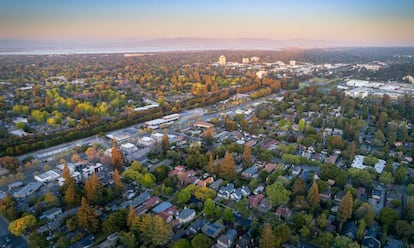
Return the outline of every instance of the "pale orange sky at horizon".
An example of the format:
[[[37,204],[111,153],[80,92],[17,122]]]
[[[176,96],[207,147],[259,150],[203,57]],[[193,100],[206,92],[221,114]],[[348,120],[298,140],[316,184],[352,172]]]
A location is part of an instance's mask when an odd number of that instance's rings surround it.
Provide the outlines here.
[[[94,40],[176,38],[222,38],[226,39],[243,38],[252,38],[284,40],[295,39],[304,39],[330,41],[342,41],[365,44],[403,44],[414,45],[413,18],[407,8],[414,5],[408,1],[396,1],[392,6],[390,1],[376,1],[368,0],[372,5],[351,1],[346,5],[337,1],[315,1],[314,5],[303,0],[293,3],[278,4],[271,1],[259,1],[255,3],[228,1],[221,3],[214,2],[208,3],[203,2],[197,3],[186,1],[178,1],[178,5],[163,1],[158,5],[145,2],[132,2],[123,0],[118,4],[106,1],[93,1],[84,4],[79,1],[60,4],[52,1],[42,0],[37,5],[26,1],[16,0],[16,3],[4,4],[0,14],[0,39],[64,40]]]

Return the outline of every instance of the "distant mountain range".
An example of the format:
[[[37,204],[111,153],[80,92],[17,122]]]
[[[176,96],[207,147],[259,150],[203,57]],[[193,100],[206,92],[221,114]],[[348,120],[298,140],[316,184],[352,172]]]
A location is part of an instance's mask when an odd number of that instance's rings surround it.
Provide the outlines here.
[[[350,44],[334,42],[300,39],[290,40],[254,39],[247,38],[235,39],[214,39],[192,38],[168,38],[164,39],[140,40],[104,41],[40,41],[0,39],[0,54],[37,54],[70,53],[89,53],[140,52],[173,51],[182,50],[186,51],[193,50],[225,50],[229,49],[234,50],[276,50],[284,48],[306,48],[354,46]]]

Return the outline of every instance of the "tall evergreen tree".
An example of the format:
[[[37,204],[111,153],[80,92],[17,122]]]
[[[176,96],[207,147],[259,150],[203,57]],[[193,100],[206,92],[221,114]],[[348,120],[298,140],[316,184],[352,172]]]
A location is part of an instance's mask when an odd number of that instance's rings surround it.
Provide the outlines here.
[[[220,170],[220,176],[227,180],[231,181],[235,179],[236,177],[237,172],[236,171],[236,166],[233,158],[231,154],[227,151],[221,165]]]
[[[319,194],[318,184],[314,181],[308,193],[308,200],[311,206],[315,209],[319,208],[320,201]]]
[[[352,195],[349,190],[342,199],[340,203],[338,211],[339,211],[340,218],[342,219],[342,223],[351,218],[352,216],[353,203],[353,199]]]
[[[93,175],[85,180],[85,184],[84,188],[87,200],[92,204],[96,204],[98,202],[100,195],[100,191],[102,186],[101,183],[94,172]]]
[[[276,237],[273,232],[272,226],[270,224],[266,224],[264,227],[259,243],[259,247],[262,248],[273,248],[278,247]]]
[[[169,149],[170,151],[170,145],[168,135],[168,130],[166,129],[164,129],[164,133],[162,141],[162,145],[164,153],[165,155]]]
[[[208,169],[211,174],[212,174],[216,173],[216,169],[214,164],[213,155],[210,151],[209,157],[208,168]]]
[[[119,192],[123,189],[123,183],[122,183],[120,175],[118,169],[115,169],[113,175],[114,184],[115,188],[116,191]]]
[[[249,146],[250,145],[245,144],[242,158],[243,168],[247,168],[251,166],[252,159],[251,150]]]
[[[99,227],[99,221],[98,216],[94,209],[88,204],[86,199],[82,196],[81,205],[77,214],[78,225],[80,228],[84,228],[89,232],[94,232],[98,231]]]
[[[121,171],[123,167],[124,163],[124,157],[122,153],[117,146],[117,141],[115,140],[113,141],[112,154],[112,165],[114,170],[117,169],[119,170],[117,171]]]
[[[70,207],[74,207],[76,204],[77,196],[75,183],[74,182],[70,182],[66,187],[64,194],[64,202]]]

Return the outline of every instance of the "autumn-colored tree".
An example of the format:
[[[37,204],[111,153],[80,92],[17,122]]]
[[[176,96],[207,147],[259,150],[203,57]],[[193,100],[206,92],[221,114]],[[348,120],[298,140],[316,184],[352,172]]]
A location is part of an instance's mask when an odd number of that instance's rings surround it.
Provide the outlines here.
[[[260,241],[259,242],[259,247],[262,248],[273,248],[278,247],[276,236],[274,235],[272,227],[270,224],[266,224],[263,229]]]
[[[251,150],[249,145],[245,144],[242,158],[243,168],[247,168],[251,166],[252,159]]]
[[[168,135],[168,129],[164,129],[164,133],[162,141],[162,145],[164,153],[165,155],[169,149],[170,151],[170,145]]]
[[[293,194],[298,195],[305,195],[306,191],[307,191],[306,187],[306,183],[305,180],[299,177],[295,180],[293,187]]]
[[[150,214],[145,214],[138,218],[138,221],[134,221],[133,225],[133,229],[137,229],[141,232],[143,239],[151,241],[155,245],[162,246],[169,242],[171,238],[172,234],[172,230],[170,225],[165,222],[161,217]]]
[[[340,203],[338,211],[339,211],[339,214],[343,222],[352,217],[353,201],[353,197],[349,190],[344,196]]]
[[[89,203],[94,204],[95,204],[98,202],[100,195],[100,191],[102,186],[101,183],[96,175],[96,173],[93,173],[93,175],[85,180],[85,185],[84,187],[86,199],[87,199]]]
[[[208,128],[204,133],[204,138],[207,144],[207,145],[211,145],[213,142],[213,130],[212,128]]]
[[[127,226],[131,228],[134,222],[137,217],[137,215],[134,208],[130,205],[127,217]]]
[[[208,170],[211,174],[212,174],[216,173],[216,169],[214,164],[213,155],[211,152],[209,155]]]
[[[64,196],[64,202],[70,207],[74,207],[76,204],[76,200],[77,200],[75,184],[73,182],[69,184],[68,184],[65,191]]]
[[[81,159],[79,155],[80,154],[74,153],[71,158],[72,163],[75,163],[80,161]]]
[[[54,194],[49,191],[44,195],[44,201],[48,207],[54,206],[58,203],[58,199],[57,198]]]
[[[90,148],[89,146],[85,152],[86,156],[87,155],[89,161],[92,162],[96,161],[96,160],[98,156],[98,152],[97,152],[95,147],[91,146]]]
[[[124,157],[122,153],[118,147],[117,146],[117,142],[115,141],[113,142],[112,153],[112,165],[114,170],[117,169],[120,171],[122,170],[124,163]]]
[[[319,193],[318,184],[314,181],[308,193],[308,197],[307,195],[308,201],[311,207],[315,209],[318,208],[319,208],[320,199],[319,197]]]
[[[8,229],[13,235],[18,236],[20,235],[26,230],[32,226],[36,224],[36,217],[31,214],[29,214],[24,216],[9,223]]]
[[[1,166],[6,169],[10,170],[12,172],[16,172],[17,168],[20,166],[20,163],[18,159],[14,157],[6,156],[1,158],[0,159],[0,166]]]
[[[78,211],[77,216],[78,225],[80,228],[84,228],[89,232],[94,232],[98,231],[99,225],[99,221],[98,216],[94,209],[88,204],[86,199],[82,196],[81,205]]]
[[[122,183],[120,175],[118,170],[116,169],[115,169],[113,174],[114,186],[116,191],[119,192],[123,189],[123,183]]]
[[[220,176],[226,180],[233,181],[236,177],[237,172],[236,171],[236,167],[235,162],[231,154],[227,151],[222,162],[219,172]]]
[[[73,178],[72,178],[70,170],[66,162],[64,165],[64,166],[62,174],[62,178],[64,179],[64,188],[67,188],[69,184],[70,185],[74,183],[74,182]]]

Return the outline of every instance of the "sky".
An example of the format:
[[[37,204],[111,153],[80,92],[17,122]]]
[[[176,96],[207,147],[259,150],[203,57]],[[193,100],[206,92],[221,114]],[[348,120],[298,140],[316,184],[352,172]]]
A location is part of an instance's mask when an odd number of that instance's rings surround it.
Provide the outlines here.
[[[0,39],[18,39],[56,41],[85,40],[121,40],[171,38],[204,38],[227,39],[250,38],[284,40],[299,39],[338,42],[348,42],[352,44],[414,45],[414,0],[265,0],[250,1],[242,0],[130,0],[0,0]]]

